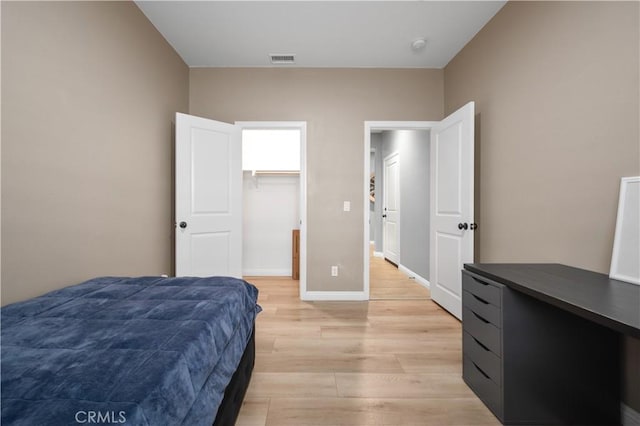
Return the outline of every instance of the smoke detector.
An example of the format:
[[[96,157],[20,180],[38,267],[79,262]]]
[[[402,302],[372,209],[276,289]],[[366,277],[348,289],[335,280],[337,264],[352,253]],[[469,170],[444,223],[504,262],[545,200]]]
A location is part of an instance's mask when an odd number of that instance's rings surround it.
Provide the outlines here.
[[[419,39],[415,39],[411,44],[411,47],[413,51],[419,51],[423,49],[426,46],[426,42],[427,43],[425,38],[417,38]]]
[[[270,54],[270,59],[272,64],[279,64],[277,65],[286,64],[294,64],[295,62],[295,54]]]

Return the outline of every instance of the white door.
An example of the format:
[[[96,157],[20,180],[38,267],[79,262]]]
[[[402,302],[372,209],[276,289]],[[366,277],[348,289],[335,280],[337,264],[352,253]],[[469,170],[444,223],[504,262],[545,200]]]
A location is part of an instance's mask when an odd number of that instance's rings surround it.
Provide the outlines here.
[[[175,186],[175,208],[176,226],[175,245],[176,276],[231,276],[240,278],[242,271],[242,183],[241,157],[242,153],[240,128],[234,125],[184,114],[176,113]]]
[[[461,300],[461,270],[464,263],[471,263],[474,259],[474,234],[473,229],[477,226],[474,222],[474,103],[470,102],[434,126],[431,132],[431,222],[430,245],[430,271],[432,299],[460,320],[462,311]]]
[[[400,259],[400,203],[399,170],[399,153],[394,153],[384,158],[383,179],[383,247],[384,257],[398,266]]]

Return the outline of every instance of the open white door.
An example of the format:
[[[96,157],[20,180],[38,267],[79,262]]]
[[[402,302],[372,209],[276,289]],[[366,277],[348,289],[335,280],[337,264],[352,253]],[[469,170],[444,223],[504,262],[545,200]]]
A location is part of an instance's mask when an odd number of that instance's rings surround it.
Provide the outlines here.
[[[399,153],[395,152],[384,158],[383,183],[384,188],[383,193],[383,248],[384,258],[399,266],[400,258],[400,214]]]
[[[242,171],[241,158],[242,152],[240,128],[234,125],[184,114],[176,113],[175,184],[175,208],[176,226],[175,245],[176,276],[229,276],[241,278],[242,273]]]
[[[474,230],[477,226],[474,222],[474,103],[470,102],[433,127],[431,133],[431,222],[430,245],[430,263],[431,293],[432,299],[460,320],[462,311],[461,296],[461,270],[464,263],[471,263],[474,259]]]

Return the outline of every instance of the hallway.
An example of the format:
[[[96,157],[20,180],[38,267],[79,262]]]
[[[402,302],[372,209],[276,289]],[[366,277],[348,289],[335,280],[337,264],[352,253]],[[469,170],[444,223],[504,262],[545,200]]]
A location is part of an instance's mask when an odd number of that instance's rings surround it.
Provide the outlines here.
[[[430,299],[430,291],[426,288],[417,282],[398,270],[398,268],[381,257],[373,256],[373,248],[370,252],[370,300],[398,300],[402,299],[411,300],[423,300]]]

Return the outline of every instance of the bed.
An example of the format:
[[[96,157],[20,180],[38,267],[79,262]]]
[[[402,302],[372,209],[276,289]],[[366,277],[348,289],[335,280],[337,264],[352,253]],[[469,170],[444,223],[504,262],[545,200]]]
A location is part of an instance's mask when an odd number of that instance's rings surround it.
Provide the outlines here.
[[[101,277],[1,308],[1,424],[11,425],[101,423],[143,425],[233,425],[250,379],[254,360],[255,317],[261,309],[257,304],[258,289],[245,281],[228,277],[183,278],[141,277],[137,278]]]

